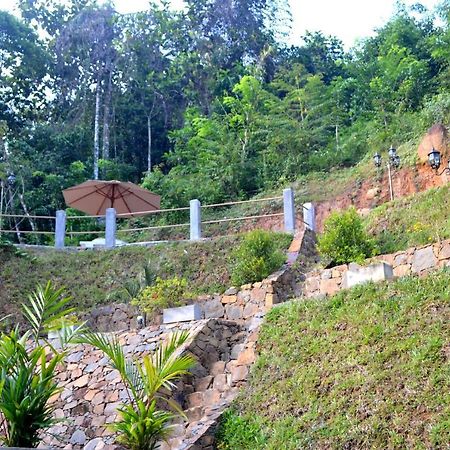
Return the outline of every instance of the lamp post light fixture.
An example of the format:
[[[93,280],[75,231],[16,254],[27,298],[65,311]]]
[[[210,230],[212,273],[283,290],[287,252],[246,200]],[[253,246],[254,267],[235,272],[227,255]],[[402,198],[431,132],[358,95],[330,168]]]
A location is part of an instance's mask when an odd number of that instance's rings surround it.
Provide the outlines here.
[[[388,176],[389,182],[390,200],[393,201],[394,197],[392,178],[392,173],[391,168],[395,169],[399,168],[401,162],[400,158],[397,153],[397,151],[392,145],[388,151],[389,158],[387,162]],[[377,152],[373,157],[374,163],[377,168],[381,168],[382,164],[382,158],[381,154]]]
[[[373,160],[374,158],[374,163],[377,168],[380,168],[382,163],[382,159],[381,155],[378,152],[374,155]]]
[[[450,159],[448,162],[448,167],[445,167],[441,173],[437,173],[441,165],[442,161],[441,153],[438,151],[433,147],[431,152],[428,155],[428,162],[430,166],[435,172],[436,175],[440,176],[445,173],[450,175]]]

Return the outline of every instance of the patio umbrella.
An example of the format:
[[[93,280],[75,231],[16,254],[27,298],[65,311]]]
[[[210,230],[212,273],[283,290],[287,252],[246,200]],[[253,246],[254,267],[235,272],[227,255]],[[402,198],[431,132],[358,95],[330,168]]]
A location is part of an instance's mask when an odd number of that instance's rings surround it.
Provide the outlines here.
[[[79,185],[67,189],[63,191],[64,198],[68,206],[84,212],[90,215],[105,215],[107,208],[115,208],[118,214],[125,214],[136,215],[135,213],[151,211],[160,209],[160,196],[138,186],[130,182],[110,181],[89,180]]]

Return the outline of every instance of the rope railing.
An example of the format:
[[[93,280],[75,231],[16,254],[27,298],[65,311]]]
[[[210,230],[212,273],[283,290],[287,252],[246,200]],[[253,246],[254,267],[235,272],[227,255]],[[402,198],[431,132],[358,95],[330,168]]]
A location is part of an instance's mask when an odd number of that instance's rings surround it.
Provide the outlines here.
[[[69,235],[81,235],[98,234],[105,234],[105,230],[87,231],[72,231],[68,230],[67,233]]]
[[[54,235],[54,232],[49,231],[45,231],[21,230],[6,230],[0,229],[0,234],[3,233],[23,234],[27,234]]]
[[[188,227],[190,226],[190,223],[184,223],[182,224],[165,225],[146,227],[135,228],[125,229],[119,229],[116,231],[121,232],[128,232],[143,231],[161,229],[175,228]]]
[[[221,203],[219,204],[213,204],[203,205],[201,206],[203,209],[220,207],[231,206],[235,205],[252,203],[265,202],[281,200],[284,198],[282,197],[270,197],[272,198],[255,199],[238,201]]]
[[[54,231],[22,230],[10,229],[4,230],[0,229],[0,233],[7,233],[35,235],[54,235],[56,248],[64,248],[66,236],[103,235],[105,239],[105,247],[110,248],[116,246],[116,235],[161,230],[189,229],[189,239],[194,241],[203,238],[202,228],[208,225],[284,217],[284,228],[286,232],[295,233],[296,221],[304,222],[307,228],[314,230],[314,205],[310,204],[302,205],[303,211],[303,218],[298,217],[298,211],[295,207],[293,189],[285,189],[282,196],[244,200],[202,205],[198,200],[191,200],[189,207],[170,208],[150,211],[143,211],[132,213],[117,213],[113,208],[106,210],[106,215],[87,215],[67,216],[65,210],[57,211],[56,216],[34,215],[1,214],[0,218],[42,219],[49,220],[56,220]],[[189,222],[159,225],[150,221],[149,226],[142,226],[146,223],[137,223],[122,229],[118,227],[118,219],[124,219],[181,211],[185,212],[189,211]],[[254,214],[262,211],[246,209],[244,214],[251,214],[237,217],[223,217],[226,215],[240,214],[244,211],[236,210],[223,211],[220,215],[207,214],[202,218],[202,209],[207,210],[238,205],[263,202],[278,202],[269,208],[267,214]],[[81,230],[71,231],[72,225],[67,226],[67,221],[104,218],[104,226],[102,230]],[[171,236],[180,237],[180,233],[171,234],[170,233],[156,234],[156,238]],[[131,240],[146,238],[154,234],[134,235]],[[14,227],[10,220],[3,225],[9,228]],[[281,205],[282,212],[273,212],[278,210]],[[226,228],[230,233],[233,228]],[[96,228],[95,224],[92,228]]]
[[[81,216],[66,216],[66,220],[74,220],[87,219],[104,218],[105,218],[105,215],[87,215]]]
[[[124,218],[138,216],[157,214],[163,213],[174,212],[182,211],[186,211],[190,210],[190,207],[181,207],[177,208],[174,208],[164,209],[149,211],[145,211],[130,213],[123,213],[115,215],[119,218]]]
[[[14,218],[33,219],[41,219],[52,220],[56,220],[56,217],[52,216],[45,216],[25,215],[7,214],[0,214],[0,219],[3,218]]]
[[[228,222],[246,220],[258,219],[263,218],[277,217],[284,216],[284,213],[275,213],[273,214],[246,216],[235,218],[228,218],[213,220],[206,221],[202,221],[202,224],[210,224]]]

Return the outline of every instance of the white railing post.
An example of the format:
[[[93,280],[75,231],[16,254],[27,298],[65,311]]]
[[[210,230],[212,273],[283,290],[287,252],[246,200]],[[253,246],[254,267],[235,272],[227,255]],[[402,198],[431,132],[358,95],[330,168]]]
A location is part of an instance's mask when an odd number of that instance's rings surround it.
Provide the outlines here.
[[[116,210],[113,208],[106,209],[105,238],[105,248],[114,248],[116,245],[116,226],[117,228],[116,219]]]
[[[201,204],[199,200],[195,199],[190,201],[190,240],[197,240],[201,239]]]
[[[315,216],[315,208],[313,204],[311,203],[305,203],[303,206],[303,219],[307,230],[316,231]]]
[[[295,233],[295,212],[294,193],[292,188],[283,189],[284,218],[284,224],[285,232],[290,233]]]
[[[66,212],[63,210],[59,210],[56,212],[55,235],[55,248],[60,249],[64,248],[65,246],[66,221]]]

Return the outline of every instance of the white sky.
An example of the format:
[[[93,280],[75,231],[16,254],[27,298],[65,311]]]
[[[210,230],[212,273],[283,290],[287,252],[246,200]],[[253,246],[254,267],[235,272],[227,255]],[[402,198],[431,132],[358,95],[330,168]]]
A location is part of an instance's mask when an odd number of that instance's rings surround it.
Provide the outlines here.
[[[290,0],[293,17],[292,35],[291,39],[292,43],[299,43],[301,35],[307,31],[319,31],[336,36],[342,40],[347,48],[351,47],[357,39],[371,35],[374,29],[383,25],[392,14],[394,10],[395,0]],[[145,9],[149,0],[115,0],[118,11],[123,12],[132,12]],[[403,0],[407,4],[413,4],[419,1],[428,8],[432,8],[438,4],[440,0]],[[14,10],[15,0],[0,0],[0,9]],[[184,0],[171,0],[175,7],[181,7]]]

